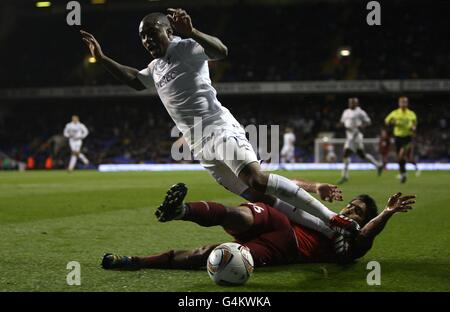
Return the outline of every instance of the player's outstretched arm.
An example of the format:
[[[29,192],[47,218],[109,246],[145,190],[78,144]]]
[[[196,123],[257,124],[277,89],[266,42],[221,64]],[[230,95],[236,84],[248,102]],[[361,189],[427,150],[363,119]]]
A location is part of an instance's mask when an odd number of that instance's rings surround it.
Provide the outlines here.
[[[137,90],[142,90],[146,87],[141,83],[137,77],[139,72],[137,69],[120,64],[108,57],[103,53],[100,45],[93,35],[85,31],[81,30],[80,31],[83,40],[88,47],[93,57],[101,64],[117,79],[133,88]]]
[[[389,219],[397,212],[406,212],[412,209],[412,206],[415,202],[416,195],[410,195],[402,196],[402,193],[399,192],[390,197],[387,204],[385,208],[378,216],[374,218],[362,228],[351,247],[352,251],[352,258],[358,258],[365,254],[371,247],[375,238],[384,228]]]
[[[228,54],[228,50],[226,46],[218,38],[204,33],[193,27],[191,18],[184,9],[179,9],[168,8],[169,13],[167,16],[174,30],[182,35],[193,39],[197,42],[204,48],[205,52],[209,58],[213,60],[217,60],[225,58]]]

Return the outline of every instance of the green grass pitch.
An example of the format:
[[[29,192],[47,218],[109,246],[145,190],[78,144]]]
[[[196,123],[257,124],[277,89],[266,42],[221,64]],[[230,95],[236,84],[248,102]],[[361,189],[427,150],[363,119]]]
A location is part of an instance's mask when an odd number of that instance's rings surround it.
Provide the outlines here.
[[[417,203],[413,211],[393,217],[368,254],[353,265],[342,267],[332,264],[303,264],[257,269],[245,286],[226,288],[214,285],[204,269],[192,271],[171,270],[107,271],[100,268],[101,256],[106,252],[134,255],[145,255],[176,248],[191,248],[211,243],[232,241],[219,227],[205,228],[187,222],[177,221],[161,224],[157,222],[153,214],[169,186],[177,182],[185,182],[190,187],[187,200],[209,200],[229,204],[237,204],[243,201],[221,187],[205,172],[176,172],[102,173],[91,171],[77,171],[71,174],[64,171],[42,172],[0,172],[0,291],[381,291],[450,291],[450,172],[425,172],[418,179],[411,173],[407,184],[401,185],[395,177],[397,172],[387,172],[381,177],[377,177],[374,171],[352,171],[350,182],[343,186],[344,200],[349,200],[355,195],[362,193],[373,195],[381,209],[390,194],[399,191],[418,195]],[[334,183],[339,177],[339,171],[282,171],[282,175]],[[376,259],[381,265],[381,286],[369,286],[366,281],[367,263]],[[81,286],[68,286],[66,281],[68,261],[78,261],[81,265]],[[337,212],[342,203],[332,203],[329,207]]]

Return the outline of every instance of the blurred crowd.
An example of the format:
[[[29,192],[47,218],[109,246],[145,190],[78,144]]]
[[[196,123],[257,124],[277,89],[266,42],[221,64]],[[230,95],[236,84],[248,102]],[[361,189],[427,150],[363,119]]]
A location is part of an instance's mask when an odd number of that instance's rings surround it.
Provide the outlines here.
[[[69,146],[62,134],[64,126],[69,121],[72,114],[78,114],[90,132],[83,145],[83,151],[91,161],[91,167],[104,163],[172,163],[171,149],[178,136],[171,134],[174,128],[174,124],[156,97],[146,99],[97,101],[89,100],[83,103],[14,103],[0,115],[0,140],[2,144],[0,151],[12,159],[36,168],[66,168],[70,154]],[[244,127],[250,125],[280,125],[280,145],[285,127],[292,127],[297,138],[295,154],[297,162],[314,162],[314,141],[321,131],[331,133],[336,137],[345,137],[344,130],[338,125],[342,111],[347,107],[347,97],[315,96],[285,96],[230,96],[220,99],[230,110]],[[439,96],[410,98],[410,108],[416,112],[418,117],[417,152],[420,161],[448,162],[450,158],[449,121],[449,112],[445,109],[447,104]],[[372,125],[364,130],[366,138],[376,138],[384,126],[383,121],[386,115],[396,107],[396,98],[381,96],[361,96],[360,101],[361,107],[366,110],[372,120]],[[5,157],[0,157],[0,167],[11,167],[11,161],[4,162]]]
[[[213,7],[185,7],[192,16],[194,25],[202,31],[218,36],[229,47],[229,57],[221,62],[210,62],[212,79],[217,82],[242,81],[279,81],[318,80],[450,78],[450,47],[445,39],[450,25],[447,12],[424,2],[391,1],[383,7],[382,27],[369,27],[366,23],[366,1],[316,2],[312,1],[282,6],[254,6],[242,5]],[[17,12],[17,17],[4,26],[0,35],[0,45],[9,48],[0,50],[0,68],[6,75],[0,75],[1,88],[11,87],[118,84],[97,64],[90,64],[87,58],[88,52],[80,38],[77,27],[66,26],[64,12],[48,14],[36,10],[26,15],[27,27],[22,27],[21,12]],[[101,44],[105,53],[120,62],[141,69],[150,62],[148,53],[143,49],[138,36],[138,23],[147,12],[141,10],[104,11],[100,10],[83,12],[83,28],[93,33]],[[337,51],[344,46],[351,54],[342,58]]]
[[[382,26],[367,26],[366,21],[366,1],[339,1],[288,1],[283,5],[249,5],[252,1],[234,1],[217,6],[183,6],[190,13],[195,27],[205,32],[219,37],[229,48],[229,57],[219,62],[210,62],[211,76],[214,82],[326,80],[381,79],[450,79],[450,46],[445,39],[450,25],[446,10],[422,1],[383,1]],[[72,114],[78,114],[90,131],[83,148],[93,166],[103,163],[167,163],[173,161],[169,153],[177,137],[170,134],[174,124],[156,97],[143,98],[89,99],[33,100],[29,101],[11,100],[0,105],[0,168],[65,168],[70,154],[67,141],[61,134]],[[0,7],[0,46],[8,48],[0,49],[0,88],[114,85],[118,83],[98,63],[89,63],[87,50],[80,38],[79,28],[66,25],[64,10],[39,10],[32,6],[25,8],[1,2]],[[344,137],[344,131],[338,124],[342,112],[347,106],[347,96],[303,95],[225,96],[220,99],[243,125],[280,125],[280,142],[285,127],[292,127],[296,136],[296,161],[313,162],[314,140],[322,132],[330,132],[336,137]],[[141,69],[149,63],[149,54],[142,48],[138,33],[138,24],[142,17],[151,11],[162,11],[162,2],[146,2],[153,10],[139,9],[123,6],[123,10],[109,10],[107,5],[83,11],[82,28],[93,33],[102,45],[105,54],[124,64]],[[417,153],[422,161],[449,161],[448,101],[443,94],[426,95],[416,94],[410,98],[411,107],[418,115]],[[386,114],[396,107],[396,97],[384,94],[361,96],[360,102],[374,123],[364,131],[366,137],[378,137]],[[348,57],[338,53],[344,48],[348,50]]]

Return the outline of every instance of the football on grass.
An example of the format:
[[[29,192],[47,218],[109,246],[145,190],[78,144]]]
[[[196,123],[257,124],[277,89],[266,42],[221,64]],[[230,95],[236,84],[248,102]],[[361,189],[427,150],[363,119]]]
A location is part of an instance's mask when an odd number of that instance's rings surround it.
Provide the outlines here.
[[[247,282],[253,271],[254,267],[253,259],[248,248],[237,243],[225,243],[216,247],[210,254],[207,261],[207,271],[210,277],[216,284],[224,286],[233,285],[241,285]]]

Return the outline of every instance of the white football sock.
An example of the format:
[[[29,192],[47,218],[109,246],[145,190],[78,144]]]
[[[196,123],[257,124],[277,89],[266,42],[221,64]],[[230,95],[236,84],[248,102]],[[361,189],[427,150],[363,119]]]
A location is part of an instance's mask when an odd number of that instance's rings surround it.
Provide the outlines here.
[[[366,153],[365,156],[368,161],[374,165],[374,166],[379,167],[381,166],[381,163],[380,163],[376,160],[375,159],[371,154]]]
[[[346,158],[343,159],[344,168],[343,166],[342,176],[343,178],[347,178],[348,180],[349,172],[349,168],[350,158],[348,157]]]
[[[72,170],[76,167],[75,166],[77,161],[77,157],[74,155],[72,155],[70,159],[69,166],[70,167],[67,169]]]
[[[85,165],[89,164],[89,161],[84,154],[80,153],[78,156]]]
[[[289,179],[275,174],[269,174],[267,186],[266,190],[266,194],[274,196],[290,204],[295,207],[295,212],[300,209],[309,213],[319,218],[327,224],[332,217],[337,214],[330,210],[319,201],[312,196]]]
[[[299,209],[296,210],[293,206],[277,198],[273,206],[275,208],[287,216],[289,220],[297,224],[301,225],[305,227],[319,232],[325,235],[326,237],[331,238],[334,236],[335,232],[320,219],[306,212]]]

